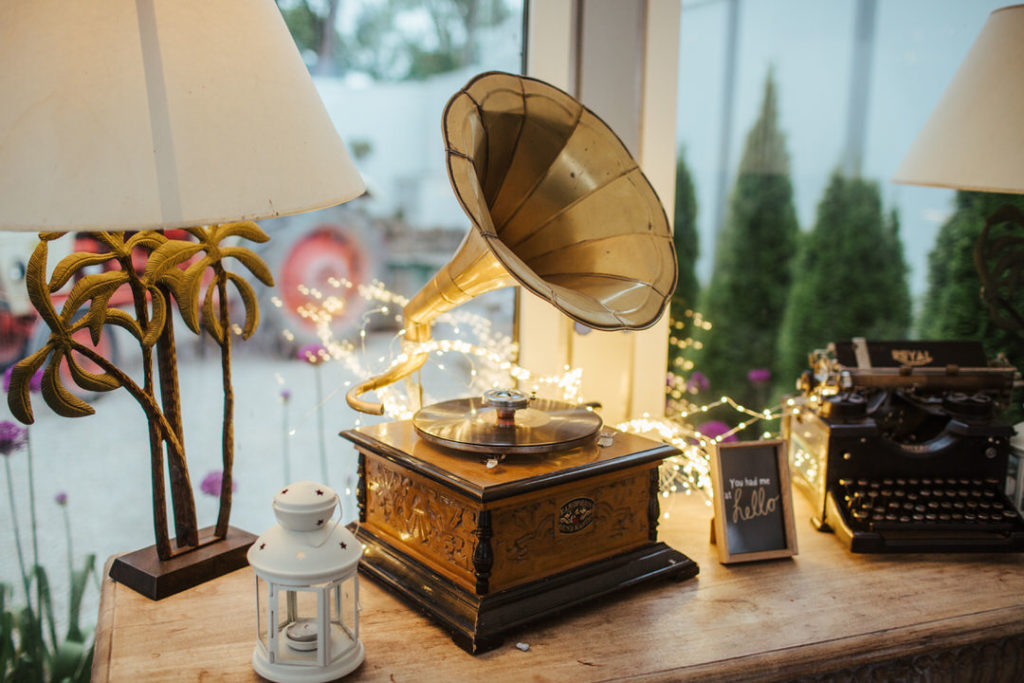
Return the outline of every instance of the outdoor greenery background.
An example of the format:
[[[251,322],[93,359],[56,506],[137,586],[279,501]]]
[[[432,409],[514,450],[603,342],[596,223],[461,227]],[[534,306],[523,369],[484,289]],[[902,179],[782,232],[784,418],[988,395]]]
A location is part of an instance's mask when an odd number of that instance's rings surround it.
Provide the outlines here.
[[[702,382],[689,382],[692,389],[709,397],[729,396],[756,409],[769,407],[793,389],[811,351],[854,337],[889,340],[914,338],[980,340],[991,359],[1002,353],[1013,366],[1024,361],[1024,342],[1019,334],[995,326],[981,297],[981,282],[973,262],[974,245],[989,215],[1008,202],[1024,208],[1024,201],[1019,196],[958,192],[955,209],[943,226],[929,255],[928,286],[915,317],[897,211],[883,206],[877,180],[834,171],[819,202],[813,226],[797,226],[784,130],[780,130],[773,73],[765,77],[762,108],[749,131],[723,226],[719,233],[710,283],[698,293],[693,272],[698,245],[694,223],[697,207],[683,149],[678,159],[676,237],[681,275],[672,310],[677,319],[686,307],[696,307],[712,324],[712,330],[690,330],[702,346],[692,351],[673,349],[673,355],[690,358]],[[771,372],[770,390],[765,387],[764,370]]]
[[[765,75],[757,119],[747,122],[747,137],[715,253],[712,277],[702,292],[695,268],[700,249],[696,221],[700,210],[684,148],[679,151],[675,209],[675,242],[681,278],[671,306],[671,317],[686,324],[688,310],[699,310],[714,324],[710,332],[697,334],[704,347],[698,350],[672,348],[672,358],[692,360],[705,381],[693,384],[706,399],[728,394],[756,408],[768,407],[792,387],[809,351],[851,336],[981,339],[991,357],[1002,351],[1013,365],[1024,362],[1024,347],[1018,336],[994,327],[978,294],[981,286],[971,260],[972,246],[988,215],[1008,199],[1024,207],[1019,197],[958,193],[954,211],[942,227],[929,259],[928,288],[913,314],[899,216],[882,202],[878,178],[852,177],[835,170],[821,195],[813,222],[801,226],[795,211],[790,157],[778,105],[776,74],[769,70]],[[358,3],[347,0],[277,0],[310,71],[315,75],[390,82],[412,80],[477,64],[482,52],[479,34],[508,20],[511,3],[500,0],[386,0]],[[80,554],[73,559],[69,548],[67,567],[51,567],[50,579],[79,587],[68,600],[69,588],[55,591],[58,627],[45,614],[24,614],[26,593],[36,594],[41,573],[28,561],[29,589],[10,572],[0,578],[15,585],[0,593],[0,610],[9,636],[17,619],[37,649],[20,666],[53,668],[61,646],[84,660],[91,635],[87,623],[79,630],[76,613],[82,592],[95,601],[95,575]],[[111,517],[124,509],[145,509],[149,492],[142,487],[113,501],[70,503],[88,511],[75,519],[84,551],[100,550]],[[63,477],[84,489],[101,491],[111,471],[76,464],[88,460],[89,441],[101,443],[100,435],[73,445],[84,453],[65,453],[43,447],[37,455],[56,481],[45,482],[51,489]],[[277,402],[278,385],[268,380],[269,386],[239,390],[240,402],[250,400],[252,420],[267,420],[267,396]],[[126,463],[115,475],[126,481],[145,481],[144,467],[135,475]],[[13,640],[0,640],[0,649],[11,663],[18,659]],[[357,158],[373,153],[363,140],[347,140]],[[114,416],[130,411],[113,396],[103,410]],[[258,483],[248,480],[239,496],[240,512]],[[282,362],[279,372],[283,377],[300,371]],[[252,507],[269,514],[261,493]],[[138,545],[144,545],[150,534],[143,523]],[[52,465],[59,457],[82,468]],[[242,449],[259,452],[261,443],[242,444]],[[36,598],[34,604],[45,613],[49,601]],[[40,486],[40,502],[54,493]],[[13,463],[23,469],[26,456],[20,455]],[[94,601],[84,608],[91,618],[95,613]],[[142,423],[133,412],[130,429]],[[258,438],[240,431],[239,440]],[[297,456],[314,448],[296,448]]]

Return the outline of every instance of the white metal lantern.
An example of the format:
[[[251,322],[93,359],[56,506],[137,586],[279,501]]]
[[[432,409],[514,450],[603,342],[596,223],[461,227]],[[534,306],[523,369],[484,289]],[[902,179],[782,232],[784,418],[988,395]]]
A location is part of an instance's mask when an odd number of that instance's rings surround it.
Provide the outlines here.
[[[340,522],[340,504],[337,494],[329,487],[305,480],[290,485],[274,495],[273,507],[278,523],[257,539],[246,555],[256,577],[258,623],[256,644],[252,659],[253,669],[264,678],[281,683],[308,683],[330,681],[351,673],[364,659],[364,646],[359,640],[359,601],[357,569],[363,546]],[[333,518],[336,506],[339,510],[338,518]]]

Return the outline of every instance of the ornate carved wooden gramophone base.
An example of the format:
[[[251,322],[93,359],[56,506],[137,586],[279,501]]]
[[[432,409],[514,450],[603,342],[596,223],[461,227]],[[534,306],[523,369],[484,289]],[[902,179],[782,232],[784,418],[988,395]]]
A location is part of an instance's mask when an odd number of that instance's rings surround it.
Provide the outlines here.
[[[474,654],[497,646],[508,630],[628,586],[659,577],[690,578],[699,573],[696,563],[658,540],[658,466],[663,459],[678,452],[670,446],[605,428],[615,435],[610,446],[587,445],[549,454],[510,455],[489,467],[488,456],[447,450],[419,437],[409,420],[347,430],[341,435],[355,443],[359,453],[359,521],[351,526],[366,548],[360,569],[416,605],[450,631],[457,645]]]

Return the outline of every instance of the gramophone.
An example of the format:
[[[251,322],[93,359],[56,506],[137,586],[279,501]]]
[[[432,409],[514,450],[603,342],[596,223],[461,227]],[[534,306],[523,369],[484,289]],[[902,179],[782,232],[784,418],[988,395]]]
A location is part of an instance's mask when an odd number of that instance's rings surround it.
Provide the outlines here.
[[[591,409],[506,389],[423,407],[410,419],[347,430],[341,435],[355,443],[359,454],[358,519],[352,528],[366,547],[361,569],[427,613],[449,631],[457,644],[473,654],[495,647],[509,629],[658,576],[685,579],[697,574],[697,564],[657,539],[659,462],[678,451],[671,446],[609,428]],[[676,262],[669,223],[657,195],[621,141],[604,122],[565,92],[538,80],[492,71],[476,77],[450,99],[442,116],[448,172],[454,191],[473,225],[456,254],[404,308],[404,353],[389,370],[354,387],[346,397],[351,408],[382,415],[383,406],[360,397],[416,372],[424,363],[433,319],[480,294],[517,283],[587,327],[603,330],[634,330],[652,326],[663,312],[676,284]]]

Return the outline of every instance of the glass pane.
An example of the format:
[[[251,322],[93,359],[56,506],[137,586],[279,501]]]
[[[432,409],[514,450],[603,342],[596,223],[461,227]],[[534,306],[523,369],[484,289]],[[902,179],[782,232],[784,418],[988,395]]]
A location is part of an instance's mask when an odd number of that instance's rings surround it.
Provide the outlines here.
[[[268,622],[270,605],[269,598],[269,585],[262,578],[256,577],[256,594],[258,641],[265,649],[269,648],[269,641]]]
[[[335,7],[333,23],[287,18],[328,110],[371,192],[368,196],[319,214],[264,222],[270,241],[262,245],[231,237],[229,243],[250,247],[265,261],[277,286],[267,288],[242,262],[229,257],[224,264],[252,286],[262,319],[249,340],[239,336],[247,312],[238,288],[229,287],[234,443],[231,525],[259,534],[269,525],[269,496],[289,482],[306,479],[322,481],[340,493],[345,523],[356,516],[356,450],[337,433],[369,419],[350,410],[343,399],[349,383],[362,373],[379,370],[384,357],[400,348],[394,317],[401,305],[360,297],[358,287],[379,278],[387,290],[409,297],[453,252],[470,225],[448,186],[439,124],[444,104],[475,73],[491,70],[520,71],[522,36],[522,0],[411,3],[370,0],[279,1],[285,15],[305,7],[325,17]],[[124,388],[98,394],[83,391],[96,414],[72,421],[50,411],[37,390],[31,394],[35,422],[31,429],[37,500],[51,500],[61,492],[67,508],[39,503],[35,527],[44,538],[63,538],[67,511],[78,569],[88,553],[102,558],[154,544],[147,416]],[[173,311],[187,461],[196,499],[197,529],[212,525],[218,516],[224,417],[220,348],[207,332],[197,338]],[[49,332],[26,298],[24,278],[26,263],[39,241],[35,234],[9,233],[0,242],[0,371],[44,344]],[[432,359],[425,375],[431,401],[462,395],[474,362],[452,353]],[[299,312],[314,314],[318,301],[339,322],[329,328],[331,340],[352,351],[316,366],[299,357],[298,350],[317,339]],[[140,386],[145,385],[139,342],[125,330],[108,324],[99,350]],[[507,336],[511,331],[511,294],[470,305],[469,309],[494,316],[485,326]],[[63,542],[40,547],[41,562],[54,577],[67,562]],[[9,458],[16,491],[27,490],[28,460],[22,452]],[[81,607],[84,628],[94,623],[100,591],[87,589]],[[19,572],[13,552],[0,553],[0,580],[12,583]],[[49,270],[73,247],[74,235],[50,243]],[[472,337],[471,327],[439,322],[435,338]],[[28,495],[16,495],[22,534],[27,534]],[[54,613],[67,615],[66,591],[56,580]],[[309,25],[333,26],[328,39],[309,38]],[[13,528],[9,506],[2,505],[0,528]],[[330,69],[313,59],[331,45]],[[110,304],[133,316],[133,306],[113,298]],[[58,311],[73,284],[69,282],[56,299]],[[95,239],[87,238],[78,247],[95,251]],[[465,19],[452,13],[464,5],[472,10]],[[14,419],[2,400],[0,420]],[[38,473],[48,472],[44,488]]]
[[[811,350],[856,336],[878,339],[906,339],[928,334],[929,259],[939,231],[956,210],[953,191],[897,185],[889,181],[992,10],[1006,3],[995,0],[904,0],[898,3],[869,0],[684,0],[682,8],[678,124],[680,173],[677,180],[675,228],[680,245],[682,291],[672,313],[677,319],[676,411],[708,404],[724,395],[758,411],[776,406],[780,394],[791,393]],[[711,417],[736,425],[746,417],[728,409]],[[694,322],[693,310],[706,317],[712,328],[705,332]],[[778,425],[758,425],[751,438]],[[682,347],[690,336],[703,348]]]
[[[270,261],[280,265],[275,296],[265,314],[276,345],[295,351],[309,344],[326,344],[334,359],[347,366],[331,384],[340,388],[354,368],[367,375],[381,373],[401,351],[399,314],[405,299],[414,295],[453,254],[471,225],[449,186],[440,121],[446,101],[477,73],[492,69],[519,72],[522,59],[522,0],[444,0],[430,4],[352,0],[315,3],[282,0],[278,3],[304,56],[328,110],[368,185],[367,195],[342,206],[310,214],[263,222],[273,239],[266,247]],[[434,322],[433,339],[439,343],[457,339],[481,346],[505,344],[512,334],[514,299],[512,289],[481,296]],[[434,354],[421,375],[425,404],[479,393],[488,388],[474,368],[481,363],[471,355],[451,351]],[[403,382],[384,389],[385,403],[392,416],[404,414],[411,405]],[[354,489],[353,475],[345,472],[343,489],[351,496]],[[322,18],[334,16],[333,31],[326,28]],[[367,422],[370,418],[352,415],[350,422]],[[342,402],[342,390],[332,400]]]
[[[354,576],[342,583],[340,594],[340,614],[342,618],[342,625],[347,633],[354,639],[358,639],[358,615],[359,611],[358,598],[358,578]]]
[[[358,636],[354,627],[353,614],[350,602],[351,586],[355,579],[353,578],[333,586],[328,593],[328,600],[332,638],[332,657],[338,657],[345,651],[354,646]]]
[[[310,589],[285,590],[284,609],[279,612],[278,661],[291,663],[316,665],[319,648],[318,608],[317,604],[318,590]]]

